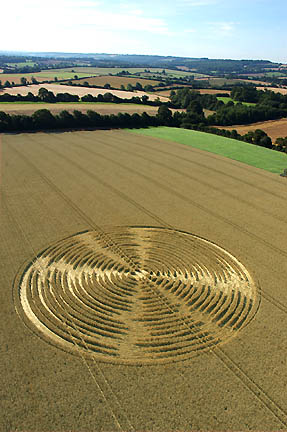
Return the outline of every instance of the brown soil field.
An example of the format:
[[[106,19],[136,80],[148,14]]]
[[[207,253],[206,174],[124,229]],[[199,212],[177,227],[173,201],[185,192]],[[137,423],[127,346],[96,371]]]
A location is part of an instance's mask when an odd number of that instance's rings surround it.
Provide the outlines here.
[[[116,88],[120,89],[121,85],[124,85],[125,87],[129,84],[134,85],[138,82],[144,87],[146,85],[156,85],[160,82],[159,81],[140,78],[134,78],[115,76],[109,76],[105,75],[105,76],[92,77],[84,79],[76,80],[72,80],[73,83],[82,83],[87,82],[91,85],[103,86],[108,83],[109,84],[113,87]]]
[[[41,432],[214,431],[282,431],[287,429],[287,291],[286,240],[287,182],[283,177],[200,150],[166,141],[117,130],[1,135],[1,246],[0,250],[1,348],[0,430],[4,432],[17,431]]]
[[[235,129],[238,133],[242,135],[247,133],[250,131],[255,131],[256,129],[260,129],[264,131],[269,135],[273,142],[279,137],[283,137],[287,136],[287,120],[286,118],[278,120],[273,120],[262,122],[254,123],[247,125],[237,125],[221,127],[217,127],[220,129],[224,129],[231,130]]]
[[[15,87],[7,89],[2,93],[16,94],[27,95],[29,91],[34,94],[38,94],[39,89],[43,87],[55,94],[68,92],[67,93],[79,95],[80,97],[89,94],[95,96],[109,92],[119,97],[124,98],[130,99],[136,96],[141,97],[147,95],[150,100],[154,100],[159,96],[140,91],[135,91],[133,92],[116,90],[100,89],[91,88],[83,87],[77,87],[65,85],[51,84],[47,84],[43,85],[39,84],[38,85],[34,85]],[[161,101],[166,101],[169,99],[164,97],[160,97]]]
[[[54,114],[61,112],[59,111],[67,110],[69,111],[78,110],[82,112],[87,112],[88,110],[92,110],[96,111],[101,114],[116,114],[120,112],[127,113],[141,113],[146,112],[151,115],[155,115],[158,111],[158,107],[146,105],[126,104],[104,103],[103,104],[99,103],[78,104],[76,103],[61,103],[53,104],[45,103],[25,104],[9,103],[1,104],[0,102],[0,110],[10,114],[24,114],[29,115],[33,114],[37,110],[42,109],[46,109],[50,110]],[[181,109],[171,109],[172,112],[179,111],[186,111]]]

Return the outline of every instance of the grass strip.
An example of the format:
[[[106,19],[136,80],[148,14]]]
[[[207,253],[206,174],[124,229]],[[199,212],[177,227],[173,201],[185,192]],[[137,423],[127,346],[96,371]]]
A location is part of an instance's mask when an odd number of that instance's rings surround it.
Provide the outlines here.
[[[203,132],[196,131],[178,128],[164,127],[156,127],[144,129],[129,129],[130,132],[138,134],[167,140],[186,145],[232,159],[276,174],[282,173],[283,169],[287,168],[287,155],[284,153],[240,141]]]

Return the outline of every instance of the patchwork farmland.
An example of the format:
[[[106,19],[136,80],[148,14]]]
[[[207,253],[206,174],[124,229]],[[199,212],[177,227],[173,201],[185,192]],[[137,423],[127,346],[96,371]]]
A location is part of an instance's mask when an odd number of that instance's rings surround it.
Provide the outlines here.
[[[36,78],[40,82],[50,80],[54,80],[55,76],[59,80],[69,80],[74,79],[76,74],[79,78],[84,78],[102,75],[115,75],[120,72],[124,70],[132,74],[137,73],[144,72],[145,68],[126,68],[126,69],[117,67],[111,68],[89,67],[72,67],[74,68],[51,69],[43,70],[39,72],[23,73],[1,73],[0,78],[3,84],[7,80],[16,84],[21,84],[21,78],[24,77],[31,83],[32,77]],[[162,69],[154,68],[155,69],[150,69],[152,73],[162,72]]]
[[[286,374],[287,321],[286,260],[286,234],[287,188],[286,178],[210,152],[157,137],[137,134],[132,131],[115,130],[1,135],[1,258],[0,262],[1,298],[1,431],[68,431],[261,430],[287,430]]]
[[[102,75],[104,76],[92,77],[88,78],[79,80],[72,80],[72,83],[79,84],[84,84],[86,81],[90,85],[102,87],[108,83],[112,87],[120,89],[122,85],[126,88],[129,84],[134,86],[139,83],[143,86],[150,85],[154,86],[160,83],[158,82],[160,81],[139,78],[133,77],[126,77],[112,76]]]

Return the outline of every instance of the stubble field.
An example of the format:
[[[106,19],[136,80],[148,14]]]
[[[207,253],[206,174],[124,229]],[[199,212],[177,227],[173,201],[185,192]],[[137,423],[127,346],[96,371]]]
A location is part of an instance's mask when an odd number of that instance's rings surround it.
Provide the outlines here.
[[[286,371],[287,345],[286,236],[287,184],[283,177],[207,152],[168,141],[119,130],[1,135],[1,257],[0,261],[1,347],[0,431],[104,431],[287,430]]]
[[[275,142],[277,138],[287,136],[287,118],[283,118],[278,120],[271,120],[263,122],[259,122],[247,125],[234,125],[230,126],[218,127],[220,130],[220,128],[228,130],[236,129],[239,134],[243,135],[251,131],[255,131],[256,129],[260,129],[266,132],[269,137]]]
[[[33,94],[37,95],[40,88],[45,88],[49,91],[51,91],[55,94],[68,92],[66,93],[77,95],[81,97],[85,95],[90,94],[94,96],[98,96],[100,94],[111,93],[121,98],[125,98],[130,99],[136,97],[148,96],[150,100],[154,100],[158,98],[162,101],[168,101],[169,99],[165,97],[153,94],[147,93],[143,91],[127,91],[119,90],[101,89],[85,87],[70,86],[66,85],[50,84],[34,84],[36,85],[22,86],[5,89],[4,93],[8,93],[14,95],[20,94],[22,95],[26,95],[30,92]]]
[[[77,110],[82,112],[86,112],[89,110],[93,110],[101,114],[106,115],[122,113],[129,113],[129,114],[146,112],[150,115],[156,115],[158,111],[158,106],[143,105],[128,103],[119,104],[113,103],[88,103],[82,102],[80,103],[6,103],[0,103],[0,111],[3,111],[9,114],[20,114],[31,115],[36,111],[42,109],[47,109],[54,114],[56,114],[64,110],[70,111]],[[171,109],[172,112],[179,111],[185,111],[182,109]]]
[[[287,93],[287,88],[283,88],[271,87],[266,87],[266,89],[272,91],[276,93],[280,93],[284,95],[286,95]],[[257,87],[257,90],[262,90],[263,88],[261,87]]]

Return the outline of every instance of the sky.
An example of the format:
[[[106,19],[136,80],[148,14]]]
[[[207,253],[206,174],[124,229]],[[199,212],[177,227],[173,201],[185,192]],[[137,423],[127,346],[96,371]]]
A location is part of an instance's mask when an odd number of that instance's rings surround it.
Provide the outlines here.
[[[279,62],[287,63],[287,0],[114,0],[50,0],[46,1],[32,0],[14,0],[13,2],[5,1],[1,6],[0,50],[55,52],[169,55],[173,56],[242,59],[263,59]]]

